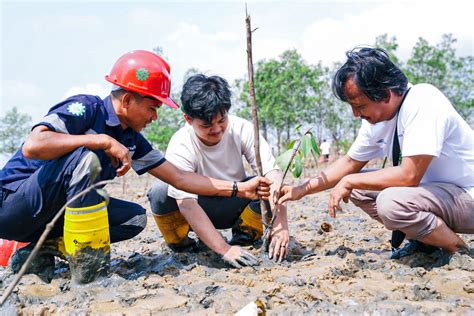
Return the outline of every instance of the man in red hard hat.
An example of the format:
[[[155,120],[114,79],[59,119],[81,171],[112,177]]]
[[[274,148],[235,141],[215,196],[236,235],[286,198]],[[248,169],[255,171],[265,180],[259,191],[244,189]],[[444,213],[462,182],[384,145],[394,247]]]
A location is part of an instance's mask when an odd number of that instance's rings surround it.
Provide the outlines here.
[[[33,127],[25,142],[0,172],[0,238],[32,243],[26,247],[19,249],[12,258],[10,265],[15,273],[19,270],[48,223],[66,202],[95,182],[122,176],[132,168],[140,175],[146,172],[182,190],[202,195],[237,196],[250,199],[268,196],[270,180],[260,177],[238,183],[236,188],[232,181],[223,181],[180,170],[166,160],[162,154],[153,148],[139,132],[157,118],[157,110],[163,103],[173,108],[179,107],[170,97],[170,66],[159,56],[148,51],[138,50],[127,53],[118,59],[106,79],[114,85],[111,94],[104,99],[90,95],[79,95],[73,96],[52,107],[44,118]],[[146,222],[145,210],[138,204],[113,198],[105,205],[102,196],[93,190],[67,205],[66,214],[87,213],[106,210],[111,243],[129,239],[135,236],[145,228]],[[47,241],[31,266],[29,272],[40,274],[45,279],[49,280],[53,273],[55,256],[64,257],[63,219],[60,219],[49,235]],[[98,267],[92,262],[90,266],[80,268],[85,270],[84,277],[79,275],[79,281],[85,283],[95,279],[89,276],[99,270],[107,270],[107,261]],[[237,260],[247,265],[257,265],[256,257],[244,251],[239,258],[232,258],[233,254],[224,254],[223,259],[229,261]],[[90,178],[90,168],[99,161],[101,169],[95,180]]]

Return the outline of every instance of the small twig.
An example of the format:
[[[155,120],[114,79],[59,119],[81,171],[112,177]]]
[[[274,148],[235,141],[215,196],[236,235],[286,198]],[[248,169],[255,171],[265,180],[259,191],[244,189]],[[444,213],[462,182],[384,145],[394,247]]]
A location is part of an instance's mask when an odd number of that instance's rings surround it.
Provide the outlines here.
[[[68,205],[97,187],[108,184],[113,182],[113,180],[105,180],[94,184],[90,186],[73,197],[60,209],[52,220],[47,224],[45,229],[35,246],[33,250],[30,254],[15,278],[8,288],[6,290],[2,296],[0,300],[0,306],[4,306],[3,305],[10,295],[15,287],[18,283],[23,275],[25,274],[27,269],[39,251],[41,247],[45,241],[48,235],[53,228],[58,219],[59,219]]]

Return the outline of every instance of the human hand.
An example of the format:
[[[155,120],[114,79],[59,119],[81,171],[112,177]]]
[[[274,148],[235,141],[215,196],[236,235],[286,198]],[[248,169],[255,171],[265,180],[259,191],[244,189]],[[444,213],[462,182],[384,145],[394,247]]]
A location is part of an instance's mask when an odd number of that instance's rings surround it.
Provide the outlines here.
[[[245,198],[252,200],[260,199],[268,200],[270,193],[270,186],[272,183],[272,181],[266,178],[267,177],[258,176],[248,180],[244,182],[238,182],[238,191],[237,196]]]
[[[305,196],[305,191],[304,187],[300,186],[283,186],[280,191],[278,203],[280,205],[287,201],[293,201],[298,200]]]
[[[347,186],[347,182],[343,178],[331,191],[329,197],[328,207],[329,215],[333,218],[337,217],[336,216],[336,211],[342,211],[342,209],[340,205],[340,201],[342,200],[346,203],[348,203],[350,194],[351,194],[352,190],[352,189]]]
[[[281,223],[277,223],[278,217],[270,233],[269,256],[270,259],[274,258],[276,262],[280,262],[286,257],[288,253],[289,235],[288,228],[283,226]]]
[[[110,136],[106,135],[108,138],[106,142],[107,144],[104,150],[107,156],[111,158],[112,164],[116,169],[119,165],[120,162],[121,166],[116,170],[116,176],[122,176],[126,174],[131,167],[131,159],[129,151],[126,147]]]
[[[255,266],[259,264],[258,260],[253,254],[242,248],[238,246],[231,246],[227,252],[222,256],[223,260],[231,265],[236,268],[241,268],[245,266]]]

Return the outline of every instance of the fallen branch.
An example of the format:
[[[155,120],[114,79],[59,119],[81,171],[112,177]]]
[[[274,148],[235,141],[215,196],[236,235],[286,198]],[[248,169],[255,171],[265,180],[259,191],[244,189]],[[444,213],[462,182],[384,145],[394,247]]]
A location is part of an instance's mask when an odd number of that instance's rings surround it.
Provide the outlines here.
[[[41,247],[45,241],[48,235],[51,231],[55,225],[57,221],[61,216],[68,205],[97,187],[105,185],[113,182],[113,180],[104,180],[90,186],[76,195],[69,201],[60,209],[52,220],[47,224],[45,229],[35,246],[33,250],[30,254],[20,270],[16,277],[10,285],[6,290],[2,296],[0,300],[0,306],[2,306],[11,294],[13,290],[27,270],[27,269],[39,251]]]

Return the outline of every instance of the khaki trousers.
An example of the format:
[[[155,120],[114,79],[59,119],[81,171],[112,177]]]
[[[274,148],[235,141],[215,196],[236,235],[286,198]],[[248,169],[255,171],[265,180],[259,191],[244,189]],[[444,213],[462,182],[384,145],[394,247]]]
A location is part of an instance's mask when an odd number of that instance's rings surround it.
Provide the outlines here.
[[[403,231],[409,239],[420,239],[433,231],[437,224],[436,217],[440,217],[453,231],[459,233],[474,234],[474,200],[471,195],[456,185],[445,183],[426,183],[416,187],[391,187],[381,191],[353,190],[350,199],[354,204],[362,209],[370,216],[383,224],[387,229]]]

